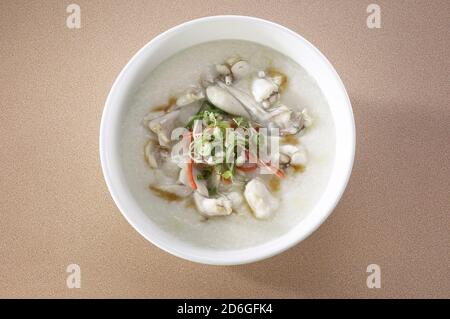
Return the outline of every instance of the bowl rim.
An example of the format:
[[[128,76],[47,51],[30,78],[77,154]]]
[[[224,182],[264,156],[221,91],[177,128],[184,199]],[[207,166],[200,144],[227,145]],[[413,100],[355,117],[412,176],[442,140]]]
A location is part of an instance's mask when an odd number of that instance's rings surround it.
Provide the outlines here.
[[[128,222],[140,235],[159,248],[171,254],[183,259],[204,264],[217,265],[234,265],[250,263],[266,259],[283,252],[298,244],[319,228],[321,224],[325,221],[334,210],[341,198],[348,184],[354,163],[356,144],[355,122],[351,102],[346,89],[336,70],[327,58],[311,43],[299,34],[284,26],[264,19],[250,16],[238,15],[217,15],[198,18],[181,23],[157,35],[136,52],[122,69],[114,81],[106,100],[102,114],[100,125],[99,142],[99,152],[102,171],[107,187],[116,205],[121,213]],[[241,19],[270,25],[293,36],[303,42],[319,56],[328,67],[333,74],[335,83],[339,85],[339,89],[344,95],[349,118],[352,125],[349,128],[349,141],[350,153],[349,160],[344,167],[345,173],[345,177],[342,181],[341,186],[336,192],[327,212],[323,214],[315,223],[304,232],[300,234],[294,239],[272,248],[253,255],[241,255],[236,258],[227,259],[215,258],[185,252],[166,245],[160,241],[144,232],[138,224],[131,220],[121,202],[111,179],[111,172],[106,164],[107,151],[105,147],[106,127],[106,118],[112,102],[112,96],[124,75],[140,54],[160,39],[167,36],[171,33],[191,25],[218,19]],[[257,245],[235,250],[251,250],[261,246]],[[269,243],[278,238],[275,238],[263,244]]]

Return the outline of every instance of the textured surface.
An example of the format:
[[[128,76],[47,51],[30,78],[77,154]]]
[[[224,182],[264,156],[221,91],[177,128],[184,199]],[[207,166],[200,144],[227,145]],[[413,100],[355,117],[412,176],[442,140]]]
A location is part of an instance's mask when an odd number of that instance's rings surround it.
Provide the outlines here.
[[[81,30],[70,30],[65,25],[67,1],[0,1],[0,143],[1,147],[0,297],[371,297],[450,297],[449,262],[450,164],[450,57],[450,1],[378,1],[382,10],[382,29],[367,29],[366,22],[368,1],[259,1],[257,6],[251,1],[75,1],[81,6],[82,26]],[[330,218],[308,239],[281,255],[255,264],[230,267],[204,266],[181,260],[160,250],[138,235],[117,210],[103,181],[98,154],[98,129],[104,102],[114,79],[133,54],[153,37],[172,26],[194,18],[218,14],[254,15],[280,23],[298,32],[318,47],[331,61],[344,81],[353,104],[357,130],[357,153],[352,177],[343,198]],[[71,263],[80,264],[82,273],[82,289],[67,289],[65,267]],[[366,288],[366,266],[372,262],[382,266],[382,289]]]

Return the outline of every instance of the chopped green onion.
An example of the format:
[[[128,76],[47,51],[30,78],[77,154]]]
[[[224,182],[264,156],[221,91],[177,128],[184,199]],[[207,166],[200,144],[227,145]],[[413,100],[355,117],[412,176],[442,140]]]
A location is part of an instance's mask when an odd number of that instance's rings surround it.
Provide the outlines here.
[[[233,173],[229,170],[225,171],[223,174],[222,172],[222,176],[224,179],[228,179],[232,177],[233,175]]]

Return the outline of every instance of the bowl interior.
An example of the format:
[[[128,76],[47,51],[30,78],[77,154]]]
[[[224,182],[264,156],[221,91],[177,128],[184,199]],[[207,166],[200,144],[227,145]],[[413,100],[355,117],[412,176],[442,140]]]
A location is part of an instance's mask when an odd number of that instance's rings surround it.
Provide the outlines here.
[[[177,256],[197,262],[213,264],[236,264],[250,262],[269,257],[294,245],[314,231],[329,215],[343,193],[352,168],[355,144],[354,121],[350,102],[341,80],[327,59],[310,43],[292,31],[276,24],[256,18],[233,16],[220,16],[199,19],[185,23],[169,30],[154,39],[139,51],[130,61],[117,78],[108,97],[102,119],[100,134],[100,153],[104,175],[109,189],[114,200],[125,217],[141,235],[159,247]],[[149,73],[160,63],[175,53],[197,44],[223,39],[232,39],[252,41],[272,48],[291,58],[309,72],[318,84],[329,104],[336,130],[336,141],[335,160],[328,184],[321,198],[308,216],[284,235],[261,245],[237,250],[213,250],[192,245],[176,239],[162,231],[150,220],[135,201],[127,186],[120,160],[119,132],[126,107],[132,100],[139,87]]]

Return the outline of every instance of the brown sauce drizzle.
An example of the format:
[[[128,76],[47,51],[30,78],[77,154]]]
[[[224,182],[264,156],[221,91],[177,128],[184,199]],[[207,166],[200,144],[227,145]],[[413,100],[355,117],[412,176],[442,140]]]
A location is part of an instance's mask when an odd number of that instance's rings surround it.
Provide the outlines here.
[[[196,207],[194,200],[193,200],[191,196],[190,198],[186,200],[185,205],[186,208],[191,208],[195,209]]]
[[[305,171],[305,167],[302,165],[291,165],[291,166],[293,169],[295,173],[303,173]]]
[[[283,91],[287,88],[288,80],[287,82],[287,77],[285,74],[278,70],[272,67],[269,67],[266,71],[267,75],[271,76],[269,77],[281,76],[282,78],[282,82],[280,86],[280,90]]]
[[[287,144],[295,145],[299,145],[300,143],[300,141],[298,137],[294,135],[286,135],[282,137],[281,142]]]
[[[150,185],[149,188],[149,189],[155,193],[155,195],[159,197],[168,201],[168,202],[179,201],[183,198],[175,194],[161,190],[154,186]]]
[[[160,111],[169,112],[176,103],[176,99],[177,100],[175,97],[171,97],[167,100],[169,101],[165,104],[154,107],[151,111],[155,111],[153,112]]]
[[[271,179],[269,181],[269,187],[272,192],[278,192],[280,190],[281,186],[281,182],[280,178],[276,177],[271,177]]]

